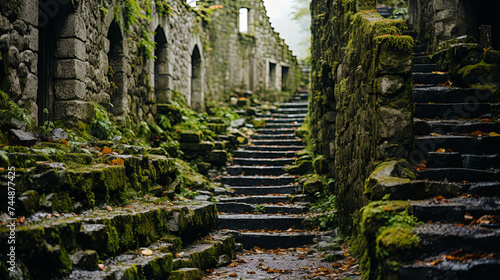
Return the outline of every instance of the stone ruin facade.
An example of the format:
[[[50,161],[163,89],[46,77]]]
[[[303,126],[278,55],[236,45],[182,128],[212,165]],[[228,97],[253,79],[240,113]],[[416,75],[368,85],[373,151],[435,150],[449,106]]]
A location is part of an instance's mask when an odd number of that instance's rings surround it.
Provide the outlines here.
[[[36,123],[40,125],[46,120],[72,120],[87,123],[94,118],[94,105],[101,104],[121,122],[153,120],[157,112],[157,105],[168,102],[174,90],[183,94],[192,108],[200,112],[204,111],[206,99],[224,100],[231,91],[251,91],[262,94],[271,91],[294,90],[297,60],[288,47],[270,25],[262,0],[235,1],[229,0],[198,1],[198,8],[192,8],[183,0],[154,1],[90,0],[0,0],[0,89],[21,107],[28,109]],[[246,28],[240,27],[240,15],[244,11],[247,16]],[[135,12],[136,18],[130,15]]]

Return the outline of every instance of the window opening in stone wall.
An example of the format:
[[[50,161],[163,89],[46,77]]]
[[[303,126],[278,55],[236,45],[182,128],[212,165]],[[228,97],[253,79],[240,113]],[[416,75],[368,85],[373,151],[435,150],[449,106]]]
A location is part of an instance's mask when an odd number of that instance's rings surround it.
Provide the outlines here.
[[[156,46],[155,53],[154,78],[154,84],[157,101],[159,103],[165,103],[169,101],[168,91],[170,86],[169,83],[169,75],[170,77],[169,68],[167,46],[167,40],[165,36],[164,29],[160,27],[158,27],[155,32],[155,40]]]
[[[269,62],[269,89],[276,89],[276,63]]]
[[[283,66],[282,66],[282,72],[281,83],[281,87],[282,91],[286,91],[288,88],[289,69],[289,67]]]
[[[248,33],[249,29],[249,16],[248,18],[249,13],[249,9],[247,8],[240,8],[239,11],[239,32],[242,33]]]
[[[203,105],[202,78],[201,56],[199,51],[198,46],[195,46],[191,58],[191,83],[190,104],[192,109],[196,111],[201,111]]]
[[[123,38],[119,26],[114,22],[112,22],[108,32],[108,36],[107,37],[110,43],[110,48],[108,54],[108,80],[110,84],[109,92],[111,99],[112,106],[111,112],[116,116],[120,116],[125,113],[127,97],[125,92],[126,74],[124,70],[125,68],[125,58],[123,46]]]

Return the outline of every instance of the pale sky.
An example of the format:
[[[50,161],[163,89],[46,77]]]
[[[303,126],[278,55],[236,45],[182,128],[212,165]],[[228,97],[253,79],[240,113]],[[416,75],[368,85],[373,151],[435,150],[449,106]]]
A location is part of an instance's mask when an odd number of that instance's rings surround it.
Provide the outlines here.
[[[308,38],[310,37],[309,30],[310,18],[305,18],[300,21],[301,22],[292,20],[292,14],[293,10],[292,6],[295,4],[295,0],[264,0],[268,16],[270,17],[271,24],[275,29],[275,31],[279,32],[281,37],[285,39],[285,43],[289,45],[295,55],[300,59],[305,58],[307,55],[306,50],[309,46]],[[190,5],[195,6],[196,0],[186,0]]]

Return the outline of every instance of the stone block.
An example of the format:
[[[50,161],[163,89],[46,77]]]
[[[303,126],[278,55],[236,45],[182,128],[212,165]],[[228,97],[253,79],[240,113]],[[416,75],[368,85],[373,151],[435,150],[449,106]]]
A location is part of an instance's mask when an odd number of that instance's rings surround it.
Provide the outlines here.
[[[24,0],[22,1],[18,1],[19,6],[18,11],[18,18],[34,26],[37,26],[39,22],[39,1],[37,0]]]
[[[54,76],[55,78],[70,79],[77,79],[81,81],[84,81],[87,74],[87,70],[88,64],[77,59],[66,59],[62,60],[57,60],[55,63],[55,69]]]
[[[28,48],[33,51],[36,51],[36,53],[39,49],[39,31],[36,27],[30,26],[28,28]]]
[[[25,99],[36,100],[37,96],[38,88],[38,77],[30,73],[29,73],[26,78],[26,84],[23,90],[23,99]]]
[[[55,81],[55,93],[56,99],[61,100],[73,100],[75,99],[80,100],[84,100],[86,95],[86,86],[83,82],[76,80],[59,80],[59,79]]]
[[[93,118],[95,114],[94,110],[94,106],[92,103],[81,101],[73,100],[71,101],[56,101],[54,108],[54,114],[57,119],[71,118],[78,119],[84,121],[89,121]]]
[[[436,11],[440,11],[449,9],[453,7],[458,7],[459,5],[458,0],[438,0],[434,1],[434,8]]]
[[[446,9],[448,10],[443,10],[438,12],[435,16],[435,18],[434,18],[436,22],[443,21],[445,21],[449,19],[454,19],[456,16],[456,11],[452,9]]]
[[[84,42],[78,39],[74,38],[64,38],[58,40],[55,55],[56,58],[75,58],[80,60],[84,62],[87,58],[86,48]]]
[[[14,67],[12,68],[17,68],[20,62],[20,56],[19,51],[16,47],[12,46],[11,46],[8,51],[8,60],[9,66]]]
[[[213,150],[213,151],[206,153],[204,157],[205,161],[218,165],[222,165],[226,164],[228,157],[227,152],[224,150]]]
[[[10,46],[10,36],[8,34],[4,34],[0,36],[0,51],[8,50]]]
[[[380,137],[383,139],[388,139],[392,142],[397,143],[402,143],[410,141],[413,137],[412,133],[413,129],[412,124],[412,113],[409,111],[401,111],[397,109],[385,107],[379,108],[380,120],[379,126],[380,130]]]
[[[378,69],[376,69],[382,73],[391,73],[395,74],[404,73],[409,73],[411,69],[413,56],[412,57],[413,43],[413,39],[408,36],[380,36],[375,38],[375,43],[379,44]]]
[[[380,77],[375,80],[375,82],[377,91],[383,95],[389,95],[393,94],[397,92],[401,89],[404,84],[404,81],[402,77],[394,75],[389,75],[387,76]]]
[[[61,23],[61,28],[57,34],[58,37],[64,38],[68,38],[75,37],[83,41],[87,41],[87,33],[84,21],[79,15],[75,14],[70,14],[64,19],[62,25]]]
[[[180,133],[180,142],[193,143],[199,143],[202,139],[203,135],[201,131],[192,132],[188,131],[184,131]]]
[[[181,268],[181,269],[173,271],[172,272],[168,279],[169,280],[200,280],[202,279],[202,275],[201,271],[197,268]]]
[[[201,151],[205,152],[213,150],[215,145],[214,144],[214,143],[206,141],[202,141],[199,143],[180,143],[180,149],[184,151]]]

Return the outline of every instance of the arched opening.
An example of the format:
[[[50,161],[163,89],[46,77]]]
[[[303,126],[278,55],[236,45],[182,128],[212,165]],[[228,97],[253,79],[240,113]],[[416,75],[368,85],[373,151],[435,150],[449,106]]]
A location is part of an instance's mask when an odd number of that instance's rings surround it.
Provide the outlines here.
[[[128,105],[126,87],[127,79],[125,71],[125,63],[126,63],[123,45],[123,39],[120,28],[113,20],[109,28],[107,37],[109,41],[110,48],[108,54],[108,80],[110,84],[109,92],[111,99],[112,106],[111,112],[116,116],[123,116],[126,112]]]
[[[240,8],[239,11],[239,32],[241,33],[245,33],[245,34],[249,33],[249,9],[247,8]]]
[[[199,112],[203,110],[204,100],[202,85],[203,84],[202,73],[201,57],[200,52],[196,45],[192,53],[191,60],[191,83],[190,104],[192,109]]]
[[[170,75],[168,59],[167,44],[167,40],[165,36],[164,30],[160,27],[158,27],[155,32],[155,40],[156,46],[155,53],[154,76],[154,85],[158,103],[164,103],[169,101]]]

